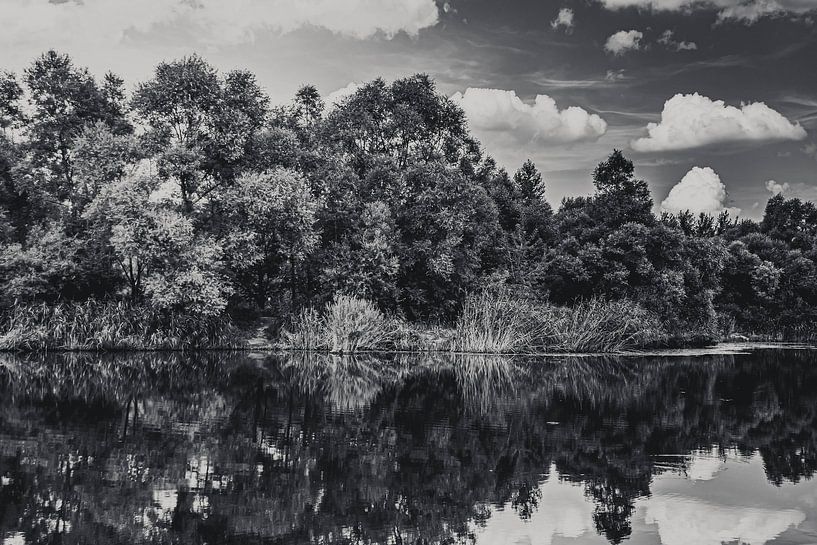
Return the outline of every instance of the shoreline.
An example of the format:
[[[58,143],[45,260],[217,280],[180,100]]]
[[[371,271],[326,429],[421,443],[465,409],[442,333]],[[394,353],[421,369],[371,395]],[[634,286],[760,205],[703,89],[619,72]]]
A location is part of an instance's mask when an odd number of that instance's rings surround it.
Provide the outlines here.
[[[38,350],[0,350],[0,354],[19,356],[39,356],[53,354],[88,354],[107,355],[130,354],[163,354],[230,353],[252,355],[271,355],[310,354],[343,357],[405,355],[428,355],[458,357],[464,356],[530,358],[567,357],[680,357],[714,355],[730,355],[745,354],[750,351],[764,349],[817,350],[817,344],[783,341],[721,341],[709,346],[647,349],[631,349],[613,352],[566,352],[554,351],[532,352],[473,352],[442,350],[362,350],[354,352],[335,352],[324,350],[289,349],[273,347],[266,348],[258,347],[232,348],[150,349],[66,349],[62,348]]]

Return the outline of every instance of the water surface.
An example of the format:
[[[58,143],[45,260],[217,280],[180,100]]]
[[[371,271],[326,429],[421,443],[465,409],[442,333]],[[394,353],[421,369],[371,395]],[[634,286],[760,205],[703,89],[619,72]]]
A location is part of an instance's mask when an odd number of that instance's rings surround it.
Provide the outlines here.
[[[0,544],[37,543],[92,544],[158,543],[323,544],[562,544],[616,543],[686,545],[817,543],[817,484],[811,479],[817,466],[817,351],[764,349],[742,353],[606,358],[535,358],[409,356],[344,358],[321,355],[257,358],[244,355],[74,355],[29,359],[0,355]]]

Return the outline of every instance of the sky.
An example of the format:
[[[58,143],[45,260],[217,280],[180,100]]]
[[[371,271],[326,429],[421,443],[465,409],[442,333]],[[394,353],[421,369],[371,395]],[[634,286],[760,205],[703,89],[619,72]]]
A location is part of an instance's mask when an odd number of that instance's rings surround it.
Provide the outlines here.
[[[591,171],[615,147],[634,160],[637,175],[649,182],[658,210],[688,209],[717,213],[724,209],[743,217],[760,218],[767,199],[775,193],[817,201],[817,0],[0,0],[0,68],[18,72],[49,47],[68,54],[99,76],[110,70],[125,78],[131,87],[149,78],[156,64],[197,52],[222,71],[238,68],[253,70],[274,103],[287,103],[302,84],[314,84],[324,96],[333,99],[376,77],[391,79],[422,72],[433,76],[440,91],[460,104],[485,151],[511,172],[529,157],[545,175],[548,200],[557,205],[563,197],[592,192]]]

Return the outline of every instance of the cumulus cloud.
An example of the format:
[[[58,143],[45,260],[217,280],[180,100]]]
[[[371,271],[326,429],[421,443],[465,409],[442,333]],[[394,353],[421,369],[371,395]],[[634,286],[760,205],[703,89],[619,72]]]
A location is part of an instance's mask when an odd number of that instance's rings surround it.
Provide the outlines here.
[[[660,123],[650,123],[647,127],[648,136],[636,139],[630,144],[635,151],[650,152],[689,149],[716,143],[758,141],[803,140],[806,136],[806,131],[797,123],[793,123],[777,112],[761,102],[744,104],[739,108],[727,105],[721,100],[714,101],[707,97],[696,94],[678,94],[665,102]]]
[[[778,195],[786,193],[790,188],[790,184],[786,182],[781,184],[773,180],[768,180],[765,185],[766,189],[774,195]]]
[[[815,9],[814,0],[600,0],[603,6],[609,9],[618,9],[632,7],[665,11],[683,11],[687,12],[697,9],[711,9],[718,10],[718,20],[737,20],[752,23],[765,16],[790,13],[796,15],[806,13]]]
[[[805,519],[804,513],[794,509],[773,509],[752,507],[724,506],[705,502],[696,499],[665,495],[656,495],[647,500],[646,523],[656,525],[663,545],[684,545],[692,543],[699,545],[720,545],[724,543],[737,541],[747,545],[762,545],[774,539],[790,527],[800,525]]]
[[[740,213],[740,209],[726,207],[727,195],[726,187],[721,181],[720,177],[709,167],[693,167],[670,191],[667,197],[661,204],[662,211],[676,213],[688,210],[695,214],[702,213],[717,214],[725,210],[736,216]]]
[[[3,0],[4,31],[0,37],[0,43],[16,44],[34,41],[53,43],[73,43],[77,40],[95,40],[99,43],[118,43],[134,33],[151,31],[161,27],[180,27],[205,43],[230,44],[252,41],[257,32],[268,30],[285,34],[306,26],[320,27],[336,33],[362,39],[381,32],[390,37],[402,31],[414,36],[422,29],[437,24],[439,13],[434,0],[233,0],[226,2],[219,0],[141,0],[66,0],[58,2],[47,0]]]
[[[643,37],[643,33],[635,30],[623,31],[623,30],[615,33],[608,38],[604,46],[605,50],[615,55],[622,55],[628,51],[641,49],[641,45],[640,41]]]
[[[520,142],[536,141],[540,142],[567,143],[588,140],[596,140],[606,132],[607,124],[602,118],[595,114],[591,114],[582,108],[573,106],[560,110],[553,99],[546,95],[537,95],[533,104],[527,104],[517,96],[515,91],[481,88],[469,88],[463,93],[457,93],[451,97],[465,112],[471,128],[478,132],[505,132],[513,135],[514,139]]]
[[[817,186],[802,182],[794,183],[785,182],[781,183],[774,180],[768,180],[765,184],[765,188],[774,196],[779,195],[783,195],[787,198],[796,198],[809,201],[817,202]]]
[[[324,97],[324,102],[327,110],[331,109],[335,107],[348,97],[354,94],[363,84],[356,82],[350,82],[349,84],[342,88],[333,91]]]
[[[551,23],[551,27],[555,29],[564,28],[568,33],[572,30],[574,26],[574,13],[572,9],[568,8],[563,8],[559,10],[559,11],[555,19]]]
[[[677,51],[697,50],[697,46],[696,42],[680,41],[675,40],[673,30],[665,30],[657,41],[668,48]]]

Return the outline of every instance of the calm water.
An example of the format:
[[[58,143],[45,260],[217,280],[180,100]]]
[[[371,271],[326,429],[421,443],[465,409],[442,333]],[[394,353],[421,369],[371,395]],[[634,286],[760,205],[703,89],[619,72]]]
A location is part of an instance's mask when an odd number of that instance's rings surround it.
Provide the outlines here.
[[[241,356],[127,355],[108,359],[73,356],[31,362],[0,355],[0,544],[240,543],[545,544],[619,543],[680,545],[684,544],[817,544],[817,400],[817,350],[757,350],[747,354],[610,358],[556,358],[528,360],[402,356],[389,359],[304,356],[264,360]]]

